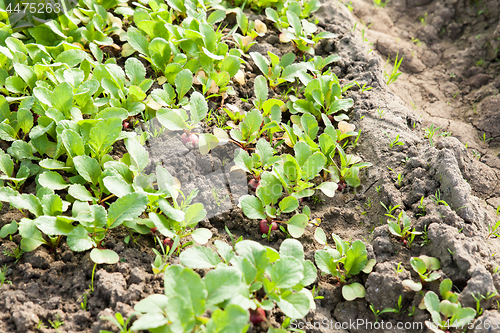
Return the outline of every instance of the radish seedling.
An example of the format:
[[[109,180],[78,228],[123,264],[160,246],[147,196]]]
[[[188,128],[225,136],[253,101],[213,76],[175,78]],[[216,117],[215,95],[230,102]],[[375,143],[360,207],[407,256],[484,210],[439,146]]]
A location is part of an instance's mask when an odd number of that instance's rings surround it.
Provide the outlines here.
[[[446,299],[440,301],[438,295],[432,291],[428,291],[425,295],[419,308],[426,309],[430,313],[432,321],[425,321],[426,326],[435,333],[444,333],[444,331],[451,327],[464,327],[473,321],[476,316],[476,310],[469,307],[462,307],[460,302],[451,302]],[[443,314],[444,320],[442,317]]]
[[[420,278],[420,282],[415,282],[409,279],[402,281],[403,285],[406,286],[415,291],[420,291],[425,283],[434,281],[440,278],[440,273],[434,272],[441,268],[440,263],[438,259],[422,255],[416,258],[414,257],[411,258],[410,262],[413,269],[418,274]]]
[[[255,152],[249,155],[249,153],[242,149],[237,149],[234,154],[234,162],[236,166],[248,173],[252,174],[255,178],[249,181],[249,185],[254,192],[260,183],[260,175],[265,171],[271,169],[273,165],[281,160],[280,156],[275,156],[276,152],[272,147],[269,142],[262,138],[257,141]]]
[[[299,112],[304,113],[310,113],[315,116],[318,121],[322,118],[322,114],[329,116],[331,114],[336,121],[346,120],[345,114],[335,115],[340,111],[346,111],[353,106],[354,102],[351,98],[343,99],[342,94],[344,92],[352,85],[348,85],[341,87],[338,79],[334,73],[319,76],[307,83],[304,93],[305,99],[295,99],[292,103],[288,103],[291,113],[295,113]]]
[[[267,27],[262,21],[258,20],[252,21],[248,21],[248,19],[243,12],[244,11],[237,9],[236,14],[237,26],[239,27],[242,34],[234,33],[233,36],[236,42],[243,52],[243,53],[247,53],[251,46],[256,45],[255,39],[258,37],[263,37],[267,31]]]
[[[403,242],[406,247],[407,243],[410,247],[416,235],[420,235],[423,233],[415,231],[415,228],[411,229],[411,219],[407,216],[406,212],[402,211],[396,220],[388,220],[387,222],[389,227],[389,231],[395,236],[399,238],[401,242]]]
[[[273,230],[277,230],[278,228],[277,223],[273,221],[270,224],[267,219],[263,219],[260,221],[260,225],[259,225],[261,233],[267,235]]]
[[[330,274],[337,279],[339,283],[345,284],[349,278],[363,272],[369,275],[375,263],[375,259],[368,260],[365,244],[358,240],[351,243],[345,242],[336,235],[331,233],[336,245],[336,249],[326,246],[325,250],[318,250],[315,254],[315,260],[316,264],[321,271],[326,274]],[[346,300],[351,301],[357,298],[363,298],[366,293],[365,287],[356,282],[342,286],[342,295]],[[315,235],[317,240],[326,245],[326,236],[321,228],[317,228]]]
[[[264,310],[260,307],[255,310],[249,310],[250,312],[250,322],[254,325],[256,325],[262,322],[266,321],[266,314]]]
[[[308,216],[304,214],[295,215],[287,221],[279,221],[275,219],[283,213],[290,213],[295,211],[299,205],[297,198],[292,196],[288,196],[278,202],[283,193],[283,189],[277,177],[266,170],[261,177],[261,186],[258,187],[256,193],[257,197],[249,195],[242,196],[239,201],[239,206],[247,217],[254,219],[266,219],[268,224],[275,222],[287,224],[289,232],[295,237],[300,237],[303,233],[306,226],[309,220]],[[265,226],[261,225],[261,232]]]
[[[338,183],[344,180],[346,184],[352,187],[358,187],[361,183],[359,176],[359,171],[364,168],[372,166],[372,164],[367,162],[361,162],[361,158],[354,155],[346,154],[342,148],[338,145],[336,145],[336,148],[339,153],[340,163],[340,167],[335,163],[327,168],[331,175],[332,181]]]
[[[268,51],[269,60],[259,53],[255,52],[251,52],[250,55],[256,65],[269,82],[270,87],[273,89],[279,85],[286,82],[295,82],[296,78],[297,77],[306,70],[306,66],[302,63],[294,63],[296,56],[292,53],[287,53],[280,58],[272,52]]]
[[[285,315],[293,319],[303,318],[315,305],[313,297],[309,290],[303,288],[315,282],[317,272],[313,263],[304,259],[304,251],[302,245],[296,240],[287,239],[281,244],[279,252],[256,242],[247,240],[238,242],[232,247],[225,242],[215,241],[216,252],[208,247],[191,247],[180,254],[181,263],[189,268],[178,265],[169,266],[165,271],[165,294],[151,295],[137,303],[133,309],[138,313],[138,318],[131,327],[132,331],[174,327],[181,325],[190,333],[196,324],[201,329],[209,328],[209,331],[217,331],[226,328],[227,322],[231,321],[231,332],[241,332],[251,323],[257,324],[265,319],[265,311],[271,311],[277,305]],[[203,279],[193,269],[209,269]],[[211,317],[206,314],[210,309]],[[183,311],[181,317],[178,311]]]
[[[314,55],[314,47],[319,40],[327,38],[336,38],[335,34],[328,32],[321,32],[315,35],[317,29],[316,25],[313,24],[304,19],[300,20],[296,13],[292,11],[286,11],[287,22],[291,25],[287,28],[282,30],[280,37],[280,41],[283,43],[293,41],[298,50]]]
[[[208,152],[219,144],[219,140],[212,134],[207,133],[203,134],[190,133],[206,116],[208,111],[208,105],[203,96],[199,92],[194,92],[191,96],[189,106],[190,115],[188,115],[185,109],[160,109],[157,113],[157,118],[160,123],[168,129],[174,131],[185,131],[185,136],[180,138],[186,143],[191,141],[191,144],[199,146],[200,153],[207,154]]]

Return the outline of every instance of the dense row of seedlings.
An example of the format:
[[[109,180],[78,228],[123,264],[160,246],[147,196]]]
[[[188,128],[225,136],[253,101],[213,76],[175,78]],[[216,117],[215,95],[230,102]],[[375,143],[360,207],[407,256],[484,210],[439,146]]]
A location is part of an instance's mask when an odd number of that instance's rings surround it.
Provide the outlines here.
[[[91,258],[97,264],[118,262],[118,254],[101,246],[110,230],[119,227],[141,234],[161,233],[165,238],[153,266],[154,274],[165,273],[165,295],[152,295],[135,306],[140,318],[132,324],[132,330],[191,332],[202,328],[209,332],[244,332],[250,324],[267,320],[265,311],[278,306],[287,318],[281,328],[269,327],[269,332],[284,332],[291,319],[300,319],[315,307],[315,293],[307,289],[317,278],[316,266],[304,258],[303,246],[295,239],[284,240],[279,252],[253,241],[214,242],[217,252],[205,246],[190,247],[181,252],[181,239],[190,236],[196,244],[206,244],[213,234],[207,229],[196,226],[207,214],[202,204],[192,202],[197,190],[185,197],[177,180],[161,165],[148,173],[149,155],[143,144],[165,130],[182,132],[182,142],[204,154],[222,143],[238,145],[233,163],[252,176],[249,186],[255,194],[242,196],[239,205],[248,218],[261,220],[260,229],[264,235],[284,224],[282,231],[295,238],[300,237],[312,220],[310,208],[299,201],[320,191],[331,198],[339,188],[360,186],[359,171],[371,165],[345,150],[356,145],[359,136],[346,113],[354,102],[343,95],[353,84],[342,85],[327,66],[340,58],[334,54],[326,58],[314,56],[314,47],[320,39],[336,37],[310,22],[311,14],[319,8],[319,1],[263,0],[245,2],[251,9],[265,11],[267,19],[279,33],[281,43],[292,43],[303,61],[297,61],[296,54],[288,53],[280,57],[270,52],[266,55],[248,51],[258,37],[266,34],[268,27],[260,20],[250,21],[238,6],[243,4],[201,0],[172,0],[135,3],[87,0],[81,2],[75,10],[48,23],[17,31],[7,24],[0,25],[0,135],[0,139],[9,142],[9,148],[0,152],[0,200],[21,211],[25,218],[6,225],[0,231],[1,238],[21,234],[21,251],[32,251],[43,244],[55,249],[64,239],[73,251],[91,251]],[[318,227],[315,238],[327,247],[315,253],[316,265],[323,273],[332,275],[345,285],[341,292],[348,301],[365,295],[364,287],[357,282],[346,284],[353,275],[370,272],[376,262],[368,260],[365,246],[361,241],[345,242],[333,234],[337,249],[329,248],[324,232]],[[234,84],[245,84],[244,64],[251,59],[262,73],[254,81],[253,107],[248,113],[224,102],[235,93]],[[215,111],[228,119],[210,133],[199,133],[196,128],[210,113],[207,100],[215,101],[220,107]],[[152,129],[154,119],[162,125],[153,132],[132,131],[140,121]],[[112,155],[113,145],[122,141],[128,152],[118,158]],[[183,265],[168,266],[167,260],[177,250]],[[279,88],[289,91],[278,98],[269,98],[269,90]],[[236,26],[226,30],[226,15],[236,15]],[[432,294],[425,302],[434,319],[435,303]],[[149,79],[144,63],[148,63],[157,78]],[[202,278],[191,269],[212,269]],[[110,55],[119,51],[126,60],[122,63]],[[278,155],[278,147],[285,144],[290,152]],[[37,187],[28,189],[27,184],[34,180]],[[119,326],[126,326],[118,315]]]

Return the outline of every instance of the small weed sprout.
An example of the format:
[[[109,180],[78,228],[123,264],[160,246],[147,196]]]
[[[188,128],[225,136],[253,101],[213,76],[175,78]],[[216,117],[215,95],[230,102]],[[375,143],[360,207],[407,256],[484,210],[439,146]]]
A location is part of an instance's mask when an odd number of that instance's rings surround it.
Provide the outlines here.
[[[229,197],[229,193],[224,197],[223,198],[221,193],[224,192],[222,191],[224,190],[213,187],[212,186],[211,190],[214,200],[218,207],[220,207],[225,200]]]
[[[482,133],[484,134],[481,137],[480,135],[480,140],[484,143],[486,144],[487,143],[494,138],[486,138],[486,133]]]
[[[311,292],[313,296],[314,299],[318,299],[320,300],[325,298],[323,296],[319,296],[320,288],[319,284],[317,289],[316,291],[316,286],[313,286],[313,288]]]
[[[416,308],[414,305],[410,308],[412,309],[408,308],[408,316],[410,317],[415,315]]]
[[[397,314],[401,314],[405,311],[402,311],[402,295],[399,295],[398,301],[395,303],[395,307],[393,308],[387,308],[383,310],[382,311],[381,313],[391,312]]]
[[[385,131],[384,134],[388,137],[389,141],[388,146],[389,144],[390,149],[391,149],[395,146],[402,145],[400,146],[404,145],[404,143],[399,141],[399,139],[400,135],[398,134],[395,139],[391,139],[391,138]]]
[[[370,209],[372,206],[372,201],[371,197],[368,197],[367,202],[364,203],[364,206],[368,209]]]
[[[392,213],[394,211],[402,205],[397,205],[393,207],[391,206],[389,206],[389,208],[382,202],[379,203],[384,207],[385,211],[386,209],[387,214],[384,214],[389,217],[395,218],[397,218],[393,216]]]
[[[384,116],[385,112],[386,111],[379,108],[376,109],[378,110],[376,110],[379,117],[381,120]]]
[[[358,86],[359,90],[360,88],[360,93],[362,94],[366,91],[368,91],[372,89],[374,87],[366,87],[367,83],[365,83],[362,85],[356,81],[353,82]]]
[[[396,276],[401,273],[403,272],[404,268],[402,265],[402,262],[399,262],[397,266],[397,267],[394,268],[395,272],[396,272]]]
[[[476,310],[477,316],[481,316],[483,312],[483,308],[481,306],[480,302],[483,300],[487,300],[492,298],[498,295],[499,294],[495,291],[496,292],[487,292],[489,293],[485,296],[479,293],[471,293],[471,296],[475,299],[476,303]]]
[[[472,153],[474,157],[478,160],[480,160],[481,156],[481,153],[476,151],[477,150],[472,150]]]
[[[380,194],[380,189],[381,191],[382,186],[376,186],[376,188],[375,189],[378,194]]]
[[[492,236],[494,236],[498,238],[500,237],[500,220],[496,222],[494,226],[490,226],[492,225],[488,224],[488,234],[487,238],[489,238]]]
[[[431,199],[432,200],[439,206],[441,204],[446,205],[444,206],[449,206],[447,202],[441,199],[441,193],[439,189],[438,188],[433,198],[432,196]]]
[[[315,205],[317,205],[325,201],[326,200],[317,195],[312,195],[314,196],[311,196],[312,203]]]
[[[8,268],[5,264],[1,269],[0,267],[0,289],[6,283],[12,285],[12,282],[8,280],[7,281],[6,275],[7,277]]]
[[[48,327],[42,322],[44,321],[40,319],[37,324],[36,329],[39,330],[45,329]]]
[[[425,16],[420,16],[419,19],[423,27],[424,26],[426,25],[426,23],[428,13],[427,12],[423,15]]]
[[[434,146],[433,138],[436,133],[436,131],[440,129],[441,127],[434,128],[434,124],[430,124],[432,125],[428,128],[425,128],[424,131],[424,137],[430,141],[431,146]]]
[[[429,243],[431,242],[428,237],[428,233],[427,226],[424,226],[424,228],[422,232],[422,236],[421,236],[423,241],[421,245],[422,248],[425,245],[431,244]]]
[[[417,213],[417,216],[425,216],[426,214],[426,204],[423,203],[424,197],[423,195],[420,200],[419,206],[417,208],[421,209],[422,211],[421,213]]]
[[[116,312],[115,317],[105,316],[99,318],[104,319],[105,319],[112,322],[116,327],[120,329],[119,333],[127,333],[132,332],[128,326],[129,326],[131,320],[135,315],[135,313],[133,313],[125,320],[121,314],[122,313]],[[106,331],[102,331],[101,332],[106,333],[110,333],[112,332]]]
[[[387,74],[384,70],[384,77],[385,75],[387,85],[389,85],[397,80],[397,79],[402,73],[398,71],[404,57],[403,55],[398,61],[399,54],[397,53],[392,72],[389,74]],[[390,57],[389,60],[390,62]]]
[[[60,314],[56,314],[55,316],[55,320],[54,321],[48,320],[48,321],[52,328],[53,328],[57,331],[60,326],[64,325],[64,323],[61,319],[59,315]]]
[[[20,245],[18,248],[17,246],[14,250],[6,249],[3,252],[4,255],[10,257],[14,258],[15,260],[14,264],[16,264],[21,258],[24,253],[25,252],[21,250]]]
[[[387,4],[388,4],[390,0],[383,1],[381,0],[373,0],[373,3],[375,7],[381,8],[385,8]]]
[[[420,47],[422,44],[422,43],[419,39],[412,37],[411,38],[412,43],[416,44],[418,46],[416,47]]]
[[[384,313],[386,313],[393,312],[391,308],[386,308],[382,310],[376,310],[373,304],[370,304],[369,307],[373,314],[374,314],[376,322],[378,322],[379,316]]]

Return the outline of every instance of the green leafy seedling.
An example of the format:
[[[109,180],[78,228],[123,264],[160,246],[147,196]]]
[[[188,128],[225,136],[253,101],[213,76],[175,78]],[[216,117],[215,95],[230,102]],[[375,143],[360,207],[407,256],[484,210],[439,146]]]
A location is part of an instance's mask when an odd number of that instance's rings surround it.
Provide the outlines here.
[[[315,256],[315,260],[318,267],[324,274],[330,274],[334,277],[341,283],[346,283],[348,279],[362,272],[369,274],[376,263],[374,259],[368,260],[365,246],[361,241],[357,240],[350,244],[344,241],[335,234],[331,234],[336,244],[336,250],[328,246],[323,250],[316,251]],[[343,286],[342,291],[343,297],[350,302],[356,298],[364,298],[366,291],[362,284],[355,282]],[[317,228],[315,234],[317,240],[321,243],[326,243],[326,238],[323,231]]]
[[[412,243],[415,236],[423,233],[415,231],[415,228],[411,229],[411,220],[408,216],[405,211],[401,211],[401,212],[396,220],[388,220],[389,231],[395,236],[399,238],[405,245],[408,243]]]
[[[92,272],[92,276],[91,280],[90,291],[93,292],[94,290],[94,276],[96,268],[98,264],[115,264],[119,261],[119,257],[117,253],[111,250],[105,249],[99,249],[95,248],[91,251],[90,256],[91,260],[94,262],[94,266]]]
[[[130,328],[129,328],[131,320],[132,320],[135,315],[136,317],[136,313],[133,313],[125,320],[121,314],[121,313],[117,312],[114,317],[107,316],[103,316],[99,319],[104,319],[110,321],[118,328],[120,333],[128,333],[132,332]],[[100,332],[107,333],[113,333],[110,331],[102,331]]]
[[[441,274],[434,272],[440,268],[440,263],[438,259],[422,255],[418,258],[412,257],[410,261],[413,270],[420,276],[420,282],[415,282],[409,279],[403,281],[403,285],[406,286],[415,291],[421,291],[423,284],[434,281],[440,278]]]
[[[392,71],[388,75],[385,71],[384,73],[384,77],[385,75],[387,85],[389,85],[397,80],[397,78],[403,73],[399,72],[398,71],[400,66],[403,60],[404,56],[401,57],[398,62],[398,57],[399,55],[397,53],[396,57]]]
[[[432,321],[426,321],[426,326],[434,332],[437,333],[447,329],[447,327],[459,327],[464,326],[471,322],[476,316],[476,310],[468,307],[462,308],[461,303],[453,303],[446,299],[439,301],[438,295],[432,291],[428,291],[425,295],[423,301],[423,306],[430,313]],[[441,317],[444,316],[444,319]]]

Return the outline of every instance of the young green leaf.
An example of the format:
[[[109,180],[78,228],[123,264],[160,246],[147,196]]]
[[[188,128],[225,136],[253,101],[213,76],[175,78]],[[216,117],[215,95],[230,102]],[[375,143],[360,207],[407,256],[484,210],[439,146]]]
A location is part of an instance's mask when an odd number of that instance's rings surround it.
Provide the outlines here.
[[[279,204],[280,210],[284,213],[288,213],[293,211],[298,208],[299,204],[298,199],[294,197],[290,196],[288,196],[281,200]]]
[[[86,230],[83,225],[79,225],[67,234],[67,241],[68,245],[72,251],[79,252],[89,250],[94,245]]]
[[[115,201],[109,208],[108,213],[108,219],[107,224],[108,228],[114,228],[120,225],[125,221],[134,219],[144,212],[145,209],[148,202],[148,199],[146,195],[141,193],[132,193],[124,196]]]
[[[191,270],[178,265],[172,265],[166,269],[164,277],[165,295],[170,298],[177,296],[183,298],[193,311],[196,316],[200,316],[205,312],[206,300],[208,294],[200,277],[200,276]]]
[[[347,274],[356,275],[365,267],[368,260],[367,257],[366,247],[364,243],[359,240],[355,240],[352,244],[350,248],[346,254],[346,260],[344,264],[344,268]]]
[[[191,71],[187,69],[183,69],[183,70],[179,72],[176,76],[175,81],[175,85],[178,97],[179,102],[191,88],[193,83],[193,75]]]
[[[22,218],[19,224],[19,233],[22,237],[21,242],[21,248],[24,252],[28,252],[32,251],[41,245],[46,243],[41,233],[36,226],[35,221],[26,218]]]
[[[203,280],[207,291],[207,305],[211,305],[219,304],[224,301],[233,297],[243,287],[242,278],[242,273],[234,267],[221,267],[206,274]]]
[[[260,75],[256,77],[254,82],[256,101],[255,101],[257,109],[262,109],[262,106],[264,102],[268,99],[268,89],[267,82],[266,78]]]
[[[45,172],[41,174],[38,178],[38,182],[41,186],[49,188],[55,190],[61,190],[66,188],[69,186],[59,173],[51,171],[45,171]]]
[[[239,207],[242,208],[243,211],[248,218],[255,219],[262,219],[266,218],[266,214],[264,212],[264,208],[260,200],[257,198],[253,196],[249,195],[245,195],[245,196],[240,197],[239,203]]]
[[[293,257],[284,257],[284,258],[277,260],[272,267],[270,273],[272,281],[276,288],[291,288],[298,284],[304,277],[303,272],[303,268],[301,264],[301,261]]]
[[[285,293],[276,303],[286,316],[290,317],[292,319],[298,319],[302,318],[306,316],[310,309],[310,302],[307,296],[302,293]]]
[[[88,156],[77,156],[73,159],[75,167],[81,177],[83,177],[86,181],[90,182],[95,185],[97,183],[102,171],[98,161]]]
[[[134,138],[128,138],[124,140],[127,150],[130,155],[132,164],[132,168],[139,172],[143,171],[149,163],[149,154],[143,146]]]
[[[118,262],[119,261],[119,257],[117,253],[111,250],[105,249],[99,249],[95,248],[90,252],[90,257],[93,262],[97,264],[114,264]]]
[[[212,233],[209,229],[203,228],[197,228],[192,232],[191,236],[196,243],[201,244],[206,244],[211,237],[212,237]]]
[[[203,246],[196,246],[187,249],[180,254],[179,258],[184,266],[195,269],[202,269],[213,268],[221,262],[219,258],[215,252],[211,249]]]
[[[364,298],[366,294],[366,290],[365,290],[364,286],[356,282],[351,284],[343,286],[342,290],[342,294],[344,298],[348,301],[351,301],[357,298]]]

